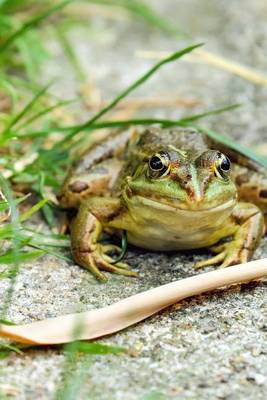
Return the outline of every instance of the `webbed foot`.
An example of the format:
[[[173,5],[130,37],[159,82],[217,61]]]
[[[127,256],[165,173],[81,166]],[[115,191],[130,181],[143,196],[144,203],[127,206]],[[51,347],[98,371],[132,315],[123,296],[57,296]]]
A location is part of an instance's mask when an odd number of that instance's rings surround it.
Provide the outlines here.
[[[263,215],[259,209],[255,205],[248,203],[241,203],[243,202],[237,204],[229,221],[233,227],[232,240],[226,242],[218,245],[213,246],[209,249],[213,252],[217,254],[213,257],[196,263],[195,268],[197,269],[208,266],[217,264],[221,264],[221,267],[226,267],[246,262],[250,260],[259,244],[264,231],[264,220]]]
[[[115,250],[112,245],[103,245],[99,243],[90,245],[90,250],[88,250],[79,254],[75,253],[75,259],[83,266],[93,273],[96,278],[102,281],[107,281],[106,275],[101,272],[101,270],[127,276],[131,276],[136,277],[138,276],[136,272],[132,271],[127,263],[119,262],[113,265],[113,258],[107,254],[112,250],[113,252]],[[117,245],[116,248],[117,251]]]
[[[210,250],[214,253],[218,253],[214,256],[209,258],[209,259],[198,262],[194,265],[195,269],[199,269],[208,266],[220,264],[221,269],[222,268],[241,263],[247,262],[251,257],[251,250],[246,248],[242,246],[242,243],[238,243],[237,244],[235,240],[216,246],[211,247]]]
[[[127,264],[120,261],[118,262],[114,261],[110,254],[112,252],[121,253],[122,250],[117,246],[102,244],[98,241],[101,235],[102,229],[101,223],[84,207],[80,207],[79,211],[71,227],[71,245],[73,257],[77,263],[90,271],[95,277],[101,281],[107,281],[107,276],[100,271],[106,271],[122,275],[135,277],[138,276],[136,272],[130,270],[130,268]]]

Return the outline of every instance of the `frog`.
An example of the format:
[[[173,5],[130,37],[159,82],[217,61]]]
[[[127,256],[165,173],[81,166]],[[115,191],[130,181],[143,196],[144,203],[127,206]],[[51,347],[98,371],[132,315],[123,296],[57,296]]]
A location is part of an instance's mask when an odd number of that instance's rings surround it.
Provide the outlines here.
[[[210,257],[195,264],[196,268],[217,265],[225,267],[249,261],[258,247],[266,229],[267,215],[267,172],[264,167],[238,150],[227,145],[194,128],[186,127],[176,127],[164,128],[152,126],[143,128],[131,127],[113,132],[103,139],[95,142],[76,162],[69,172],[58,196],[59,202],[64,209],[75,211],[70,225],[71,251],[76,264],[88,269],[99,281],[107,281],[107,272],[130,276],[138,276],[120,257],[114,258],[115,253],[121,254],[121,246],[101,241],[103,233],[123,239],[127,238],[127,242],[144,250],[172,252],[195,249],[208,248],[213,253]]]

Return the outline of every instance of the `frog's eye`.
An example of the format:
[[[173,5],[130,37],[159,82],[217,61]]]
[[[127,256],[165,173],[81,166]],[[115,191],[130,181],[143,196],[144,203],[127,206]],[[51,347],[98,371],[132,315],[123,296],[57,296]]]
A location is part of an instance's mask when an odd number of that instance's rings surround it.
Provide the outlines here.
[[[224,156],[226,157],[221,161],[220,167],[220,170],[224,172],[228,172],[230,170],[231,164],[231,163],[228,157]]]
[[[231,163],[228,157],[223,154],[218,152],[217,155],[217,159],[215,165],[215,172],[216,176],[221,177],[219,178],[227,179],[231,168]]]
[[[169,161],[170,161],[167,153],[163,152],[160,152],[152,156],[149,160],[149,165],[150,175],[153,177],[164,176],[168,173]]]
[[[157,171],[162,171],[160,170],[164,169],[164,165],[160,157],[158,156],[153,156],[149,161],[149,165],[152,170]]]

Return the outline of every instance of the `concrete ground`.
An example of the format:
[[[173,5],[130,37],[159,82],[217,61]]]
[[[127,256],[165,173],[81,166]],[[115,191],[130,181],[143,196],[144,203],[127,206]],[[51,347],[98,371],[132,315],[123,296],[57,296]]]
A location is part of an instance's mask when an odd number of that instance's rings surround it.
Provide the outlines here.
[[[267,390],[267,303],[266,282],[245,285],[224,292],[220,291],[188,300],[124,331],[101,341],[130,348],[135,355],[109,355],[81,358],[73,368],[71,381],[75,381],[79,368],[84,371],[76,383],[77,392],[69,393],[68,399],[112,399],[116,400],[173,399],[265,399]],[[137,19],[95,17],[91,24],[90,32],[77,28],[71,36],[75,51],[80,55],[83,66],[89,77],[100,90],[104,99],[111,99],[155,62],[136,55],[139,50],[174,51],[188,44],[205,42],[205,49],[264,72],[267,66],[266,48],[267,36],[267,4],[260,0],[226,1],[214,0],[146,1],[162,15],[170,19],[181,30],[191,34],[191,38],[169,36],[149,27]],[[194,262],[208,256],[208,251],[175,254],[151,253],[131,248],[126,259],[140,275],[140,280],[110,275],[108,283],[101,285],[86,271],[75,265],[47,256],[23,266],[20,271],[8,317],[18,324],[110,304],[120,299],[156,286],[195,274]],[[245,145],[260,149],[267,143],[267,86],[258,86],[227,72],[205,64],[180,61],[165,67],[149,82],[136,92],[134,96],[163,96],[197,102],[194,107],[179,106],[144,110],[139,115],[177,118],[182,115],[208,110],[235,103],[244,104],[240,109],[202,121],[203,125],[231,135]],[[0,392],[9,398],[24,399],[49,399],[60,398],[57,394],[67,362],[61,350],[51,348],[28,350],[22,355],[13,354],[0,362]],[[61,49],[52,43],[50,47],[53,57],[43,73],[49,78],[55,75],[59,78],[54,90],[64,98],[73,96],[77,87],[70,67],[66,65]],[[254,257],[267,257],[266,237]],[[2,279],[0,283],[1,300],[9,287],[8,279]]]

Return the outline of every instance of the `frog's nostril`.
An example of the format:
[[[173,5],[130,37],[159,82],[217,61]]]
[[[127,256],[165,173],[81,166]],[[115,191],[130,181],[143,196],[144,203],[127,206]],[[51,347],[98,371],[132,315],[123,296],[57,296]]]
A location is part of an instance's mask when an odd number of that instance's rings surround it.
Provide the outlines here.
[[[75,181],[75,182],[69,185],[69,189],[73,192],[75,193],[79,193],[83,192],[83,191],[88,189],[88,187],[89,187],[87,183],[82,181]]]

